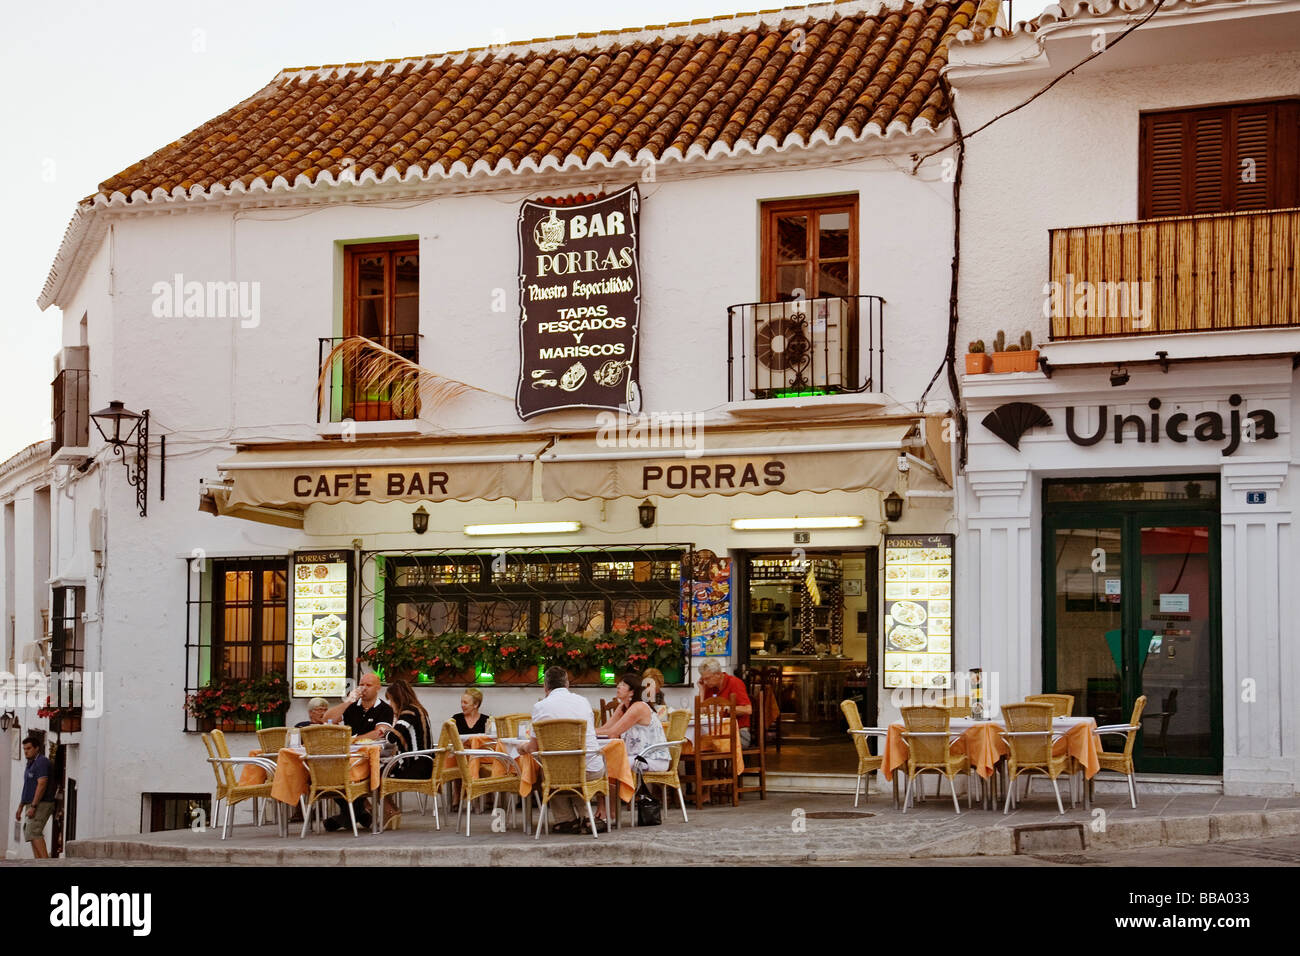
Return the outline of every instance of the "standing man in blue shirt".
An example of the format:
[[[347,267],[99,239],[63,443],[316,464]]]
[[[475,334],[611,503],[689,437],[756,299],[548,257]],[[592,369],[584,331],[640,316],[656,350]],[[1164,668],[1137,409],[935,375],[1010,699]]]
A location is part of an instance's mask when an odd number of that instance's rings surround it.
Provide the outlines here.
[[[23,741],[23,750],[27,761],[20,804],[15,819],[22,819],[25,807],[27,819],[24,825],[24,839],[32,844],[34,858],[45,859],[49,856],[43,831],[55,807],[51,765],[49,759],[40,751],[40,743],[37,738],[30,736]]]

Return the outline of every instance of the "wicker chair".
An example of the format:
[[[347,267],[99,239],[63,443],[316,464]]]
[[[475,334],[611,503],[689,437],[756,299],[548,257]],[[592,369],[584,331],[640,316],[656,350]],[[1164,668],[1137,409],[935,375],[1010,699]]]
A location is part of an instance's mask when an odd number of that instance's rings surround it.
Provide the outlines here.
[[[288,729],[283,727],[261,729],[256,731],[259,742],[259,747],[264,755],[276,754],[287,745],[287,739]]]
[[[948,711],[950,718],[965,718],[971,716],[971,706],[969,697],[946,697],[940,699],[937,705],[944,708]]]
[[[458,808],[457,829],[461,812],[465,814],[466,836],[470,836],[471,801],[487,794],[494,794],[493,810],[499,805],[500,793],[517,794],[521,785],[520,773],[516,762],[506,754],[491,749],[466,749],[454,721],[449,720],[444,723],[441,731],[439,747],[454,754],[456,766],[453,776],[448,777],[445,771],[435,772],[435,785],[439,786],[448,779],[459,779],[461,786],[461,797]],[[492,760],[502,763],[508,771],[505,775],[485,777],[476,776],[471,772],[470,759]]]
[[[218,756],[211,739],[208,733],[202,733],[201,738],[208,755],[208,762],[214,775],[216,788],[215,793],[215,798],[213,806],[214,812],[213,820],[215,821],[221,809],[221,804],[226,799],[227,785],[222,769],[217,761]]]
[[[859,793],[864,790],[863,781],[871,772],[881,771],[883,764],[883,755],[871,755],[868,745],[868,736],[887,736],[888,730],[880,728],[864,728],[856,702],[852,700],[843,700],[839,706],[849,726],[849,731],[858,755],[857,781],[855,788],[854,808],[858,806]],[[894,806],[898,807],[898,786],[896,776],[893,781]],[[869,795],[869,781],[866,791]]]
[[[971,764],[967,754],[953,755],[951,751],[950,717],[946,707],[916,707],[903,707],[901,711],[905,727],[903,736],[909,747],[907,762],[907,786],[903,803],[903,813],[908,808],[915,780],[919,775],[928,772],[940,774],[949,781],[956,813],[961,813],[955,789],[955,778],[958,773],[966,773],[968,777],[967,792],[969,808],[972,797]]]
[[[436,829],[440,831],[440,821],[438,809],[438,795],[441,783],[439,779],[439,756],[447,751],[442,748],[409,751],[395,755],[385,767],[382,773],[380,792],[380,805],[378,810],[381,832],[384,827],[383,812],[384,800],[390,796],[406,793],[415,793],[432,798]],[[421,757],[430,759],[432,764],[428,778],[414,778],[396,777],[391,775],[396,768],[407,762]]]
[[[695,788],[696,809],[702,808],[705,791],[723,787],[730,788],[732,806],[738,805],[738,775],[734,756],[739,750],[738,722],[729,716],[734,704],[734,695],[695,699],[694,718],[695,733],[694,752],[687,757],[693,768],[692,776]]]
[[[232,819],[233,808],[245,800],[253,800],[253,812],[256,825],[261,826],[259,799],[273,802],[278,815],[279,809],[278,802],[273,801],[271,795],[275,766],[275,762],[259,757],[232,757],[222,731],[214,729],[211,733],[212,746],[216,751],[216,755],[208,760],[225,778],[225,814],[222,830],[222,839],[227,839],[233,826]],[[249,764],[257,766],[266,771],[266,781],[260,784],[244,785],[239,784],[236,768]]]
[[[350,772],[352,735],[348,726],[314,725],[300,729],[301,737],[306,753],[304,758],[310,777],[309,791],[302,798],[303,822],[302,839],[306,836],[311,820],[311,808],[316,805],[319,816],[319,800],[325,795],[341,796],[347,806],[354,836],[358,836],[353,801],[370,793],[369,780],[352,781]]]
[[[1053,709],[1053,717],[1067,717],[1071,715],[1074,707],[1074,696],[1066,694],[1040,694],[1026,696],[1025,703],[1043,703],[1050,704]]]
[[[1143,695],[1136,699],[1130,722],[1126,725],[1111,725],[1098,727],[1096,732],[1098,736],[1114,734],[1125,736],[1125,743],[1123,751],[1118,753],[1102,751],[1099,755],[1099,771],[1117,772],[1126,776],[1129,787],[1131,806],[1134,810],[1137,807],[1133,757],[1133,750],[1137,733],[1141,726],[1142,715],[1148,699]]]
[[[540,785],[540,816],[534,836],[539,839],[546,816],[546,806],[555,794],[565,792],[576,794],[587,807],[593,837],[597,836],[596,822],[590,803],[595,795],[603,793],[605,798],[606,819],[610,819],[610,783],[607,770],[597,778],[588,777],[586,741],[587,726],[583,720],[550,719],[536,722],[534,726],[539,748],[536,755],[542,767],[543,775]]]
[[[651,751],[667,746],[670,754],[669,767],[663,771],[650,771],[638,772],[639,781],[652,786],[657,784],[663,787],[662,803],[667,804],[667,787],[674,787],[677,791],[684,822],[688,822],[682,782],[679,775],[679,766],[686,732],[692,716],[691,712],[686,710],[672,710],[665,728],[667,744],[654,744],[638,755],[633,755],[633,767],[636,767],[635,757],[651,755]],[[636,823],[637,815],[635,805],[632,813],[633,827]]]
[[[495,724],[498,737],[518,737],[519,721],[531,721],[531,713],[513,713],[495,717]]]
[[[1060,775],[1069,773],[1073,760],[1067,755],[1054,756],[1052,752],[1054,742],[1059,736],[1052,733],[1053,705],[1044,701],[1002,705],[1001,710],[1006,729],[1003,733],[1009,748],[1007,760],[1007,795],[1003,814],[1009,812],[1017,776],[1033,772],[1044,773],[1051,781],[1060,813],[1064,814],[1057,779]]]

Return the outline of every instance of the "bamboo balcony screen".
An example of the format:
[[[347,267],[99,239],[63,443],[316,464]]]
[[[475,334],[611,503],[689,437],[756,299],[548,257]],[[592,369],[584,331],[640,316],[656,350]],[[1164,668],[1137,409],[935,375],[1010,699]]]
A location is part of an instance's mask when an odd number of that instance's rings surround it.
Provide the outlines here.
[[[1052,283],[1046,291],[1052,339],[1146,335],[1300,325],[1300,208],[1266,211],[1179,217],[1106,225],[1057,229],[1050,232]],[[1137,312],[1149,300],[1150,315]]]

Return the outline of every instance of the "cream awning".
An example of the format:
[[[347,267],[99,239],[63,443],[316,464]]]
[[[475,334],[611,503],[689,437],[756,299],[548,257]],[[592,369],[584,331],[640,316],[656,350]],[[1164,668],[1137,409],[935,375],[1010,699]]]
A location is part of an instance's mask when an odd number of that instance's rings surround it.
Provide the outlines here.
[[[232,458],[218,466],[225,478],[224,488],[218,486],[213,503],[219,514],[249,508],[300,511],[313,504],[413,501],[532,499],[534,462],[549,440],[538,438],[487,441],[467,440],[453,441],[286,443],[241,446]]]
[[[609,440],[597,437],[563,438],[541,455],[543,497],[547,500],[657,496],[855,491],[870,488],[893,489],[897,475],[897,459],[906,439],[918,427],[915,420],[850,426],[749,429],[705,429],[696,447],[628,447],[654,438],[630,432]],[[658,444],[673,443],[660,434]]]

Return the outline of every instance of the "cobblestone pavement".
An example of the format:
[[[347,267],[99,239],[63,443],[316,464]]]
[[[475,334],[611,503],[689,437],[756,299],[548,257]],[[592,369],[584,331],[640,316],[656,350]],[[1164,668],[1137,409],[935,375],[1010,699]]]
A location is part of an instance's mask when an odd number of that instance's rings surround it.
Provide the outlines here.
[[[679,809],[665,812],[663,827],[632,829],[629,825],[599,837],[546,835],[537,841],[521,831],[517,817],[506,832],[493,832],[490,814],[474,814],[471,838],[453,830],[454,814],[435,832],[433,818],[407,810],[400,831],[354,838],[350,832],[313,834],[299,840],[297,824],[285,840],[272,825],[254,828],[247,804],[241,806],[233,839],[221,841],[217,829],[174,831],[79,841],[71,846],[73,857],[93,864],[107,860],[214,865],[408,864],[425,865],[589,865],[729,863],[735,865],[917,862],[931,858],[953,863],[974,858],[982,865],[1108,865],[1109,853],[1140,852],[1144,861],[1169,848],[1280,838],[1300,834],[1300,800],[1193,794],[1143,795],[1139,810],[1131,810],[1124,795],[1100,795],[1097,807],[1057,813],[1051,795],[1038,790],[1012,814],[976,809],[954,814],[950,798],[930,799],[903,814],[893,809],[888,796],[873,795],[862,816],[852,816],[852,799],[841,795],[769,794],[767,800],[748,799],[739,806],[689,809],[690,823],[683,823]],[[1052,830],[1020,832],[1022,855],[1016,856],[1017,827],[1052,824]],[[1219,857],[1265,863],[1265,858],[1222,851]],[[1265,865],[1295,864],[1294,854],[1278,849],[1280,856]]]

